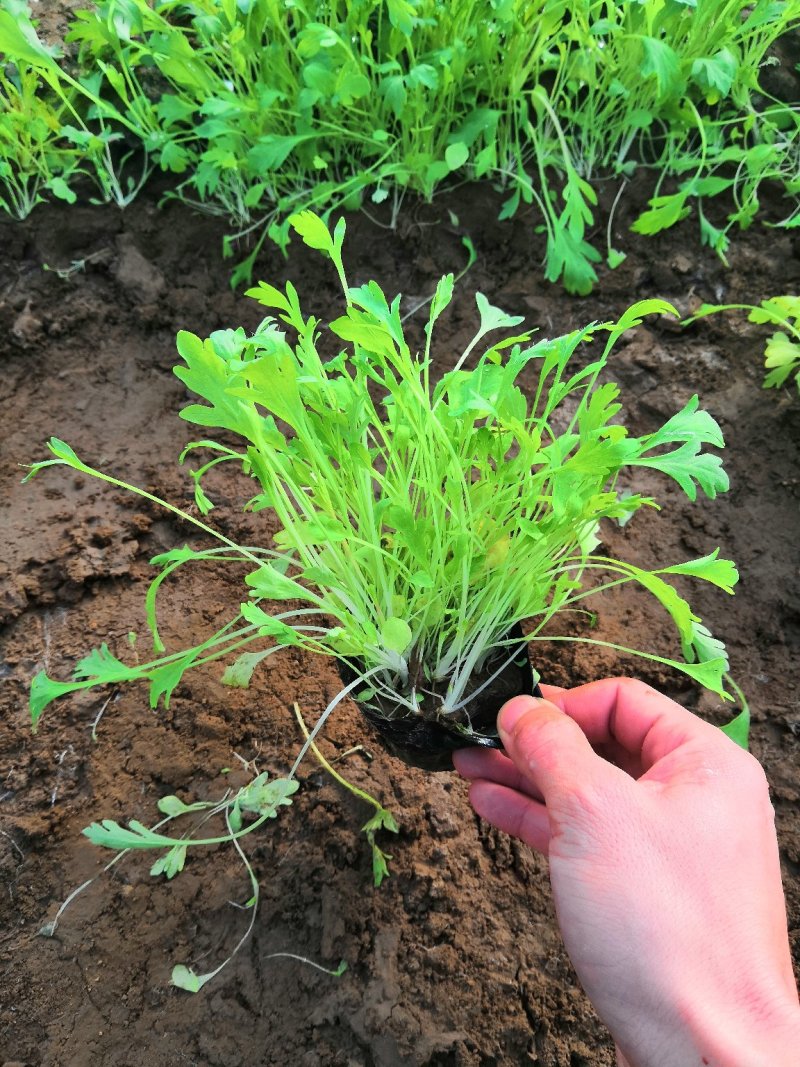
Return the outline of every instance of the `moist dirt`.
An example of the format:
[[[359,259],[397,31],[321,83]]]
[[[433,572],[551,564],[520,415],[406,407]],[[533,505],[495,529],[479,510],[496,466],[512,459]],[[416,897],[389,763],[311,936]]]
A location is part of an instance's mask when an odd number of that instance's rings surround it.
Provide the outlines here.
[[[216,798],[260,770],[285,774],[302,740],[291,705],[311,723],[341,687],[334,663],[290,649],[266,661],[247,690],[222,687],[218,664],[186,676],[166,709],[150,710],[144,686],[86,692],[51,706],[32,736],[25,694],[34,672],[67,678],[77,658],[104,641],[121,658],[150,654],[142,606],[154,555],[176,545],[202,543],[192,528],[132,495],[58,467],[22,486],[20,465],[44,458],[47,437],[64,438],[87,461],[192,510],[192,482],[176,456],[199,433],[176,415],[188,397],[173,373],[175,331],[256,325],[263,309],[229,289],[219,224],[149,191],[129,208],[41,206],[25,224],[0,224],[1,565],[0,754],[0,1064],[34,1067],[217,1067],[511,1067],[609,1067],[612,1043],[575,980],[555,924],[545,861],[475,817],[457,775],[411,769],[382,750],[353,704],[343,703],[326,728],[321,748],[338,769],[394,812],[401,833],[380,837],[392,874],[379,890],[372,886],[371,855],[360,829],[372,812],[307,759],[295,803],[245,845],[263,890],[254,933],[227,969],[195,996],[169,986],[174,962],[208,972],[229,954],[248,925],[249,880],[231,848],[194,854],[173,882],[149,877],[147,856],[130,855],[76,898],[49,939],[36,935],[74,888],[98,875],[109,858],[79,831],[98,818],[156,822],[158,798],[174,792],[187,801]],[[609,553],[645,566],[699,557],[719,545],[743,572],[735,598],[712,588],[690,590],[693,607],[729,647],[733,672],[753,704],[753,749],[767,770],[775,802],[795,955],[800,952],[800,753],[798,528],[800,400],[793,390],[761,390],[765,329],[732,314],[682,329],[670,318],[649,319],[618,346],[607,375],[622,385],[625,419],[635,433],[654,429],[696,392],[724,429],[731,492],[715,501],[688,502],[674,485],[650,472],[632,485],[654,494],[662,506],[602,532]],[[587,298],[569,297],[541,279],[542,242],[525,216],[498,224],[499,194],[472,186],[409,210],[396,231],[362,215],[349,217],[344,258],[354,285],[375,278],[410,310],[431,294],[440,275],[465,265],[464,235],[479,254],[435,336],[439,374],[451,366],[475,327],[474,290],[548,335],[617,316],[637,298],[663,296],[686,315],[703,302],[746,301],[799,290],[798,237],[760,227],[734,237],[728,268],[699,244],[693,220],[653,240],[625,233],[643,202],[634,184],[615,215],[613,242],[630,254]],[[668,669],[587,646],[543,643],[534,659],[546,682],[570,686],[613,673],[638,675],[717,723],[731,712]],[[201,640],[243,599],[242,574],[201,564],[164,587],[161,627],[169,649]],[[575,616],[568,631],[676,655],[676,635],[645,595],[629,588],[596,599],[596,620]],[[330,263],[295,243],[287,260],[266,247],[255,275],[276,284],[291,277],[310,311],[327,321],[341,309]],[[267,544],[276,524],[270,513],[242,514],[248,483],[224,465],[209,478],[213,524],[242,543]],[[348,961],[340,979],[274,953],[295,953],[330,967]],[[411,321],[419,338],[423,309]]]

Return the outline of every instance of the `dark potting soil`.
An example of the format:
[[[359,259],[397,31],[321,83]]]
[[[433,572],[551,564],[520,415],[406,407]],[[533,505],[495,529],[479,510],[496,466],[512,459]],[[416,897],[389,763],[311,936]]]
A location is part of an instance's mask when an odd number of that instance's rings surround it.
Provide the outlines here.
[[[0,757],[0,1061],[38,1067],[224,1065],[471,1067],[530,1063],[545,1067],[602,1067],[613,1063],[611,1041],[576,983],[556,928],[544,860],[474,817],[458,776],[413,770],[376,748],[353,704],[342,705],[326,727],[322,749],[337,767],[393,811],[402,829],[380,838],[393,873],[379,890],[372,887],[370,853],[358,831],[371,812],[307,760],[295,803],[246,845],[264,893],[253,936],[228,968],[194,997],[169,986],[171,966],[180,961],[206,972],[227,956],[248,924],[249,881],[231,849],[194,855],[174,882],[149,877],[149,857],[130,856],[74,900],[50,940],[35,935],[71,891],[111,859],[79,834],[100,817],[155,823],[157,799],[174,791],[187,801],[217,797],[262,769],[285,774],[301,742],[291,703],[311,722],[341,687],[334,664],[291,649],[265,662],[249,690],[224,688],[213,665],[186,677],[166,710],[150,711],[143,686],[85,693],[47,709],[36,736],[30,735],[25,691],[34,672],[66,678],[76,659],[104,641],[122,658],[149,654],[142,604],[154,554],[183,543],[200,544],[192,529],[134,497],[59,468],[22,487],[18,465],[43,457],[50,434],[68,440],[86,460],[191,509],[191,483],[175,457],[198,433],[176,417],[186,393],[172,373],[175,331],[256,325],[262,309],[229,290],[218,225],[149,193],[124,212],[109,208],[40,207],[26,224],[0,226],[3,547]],[[675,485],[648,472],[634,483],[657,497],[663,509],[639,514],[627,527],[603,530],[608,552],[646,566],[698,557],[721,545],[743,571],[737,596],[682,585],[707,625],[728,643],[734,676],[745,681],[753,709],[753,747],[772,782],[795,953],[800,949],[800,767],[798,526],[800,401],[794,392],[760,389],[765,331],[735,314],[682,329],[668,319],[651,319],[622,341],[608,373],[622,385],[626,421],[636,433],[652,430],[696,392],[724,429],[732,492],[712,502],[688,503]],[[531,238],[525,217],[497,224],[498,197],[478,187],[409,211],[395,232],[360,217],[349,218],[345,257],[353,284],[375,277],[410,308],[431,293],[440,274],[463,265],[462,234],[471,236],[479,257],[435,335],[439,372],[451,365],[475,325],[474,290],[550,335],[621,313],[636,298],[665,296],[685,315],[704,301],[756,301],[800,286],[797,234],[756,228],[735,237],[728,270],[699,242],[692,221],[649,241],[624,232],[641,204],[634,187],[616,215],[615,237],[630,253],[617,272],[604,271],[595,295],[578,300],[541,281],[541,238]],[[679,674],[596,647],[539,643],[535,665],[550,683],[572,685],[613,673],[636,674],[718,723],[730,713]],[[160,626],[169,648],[200,640],[242,599],[241,574],[199,564],[166,586]],[[575,615],[568,631],[675,655],[676,635],[646,595],[631,588],[604,593],[593,605],[597,622]],[[256,274],[274,283],[291,276],[308,307],[324,319],[340,312],[334,276],[326,260],[295,245],[288,261],[266,248]],[[239,541],[264,544],[275,529],[269,513],[241,514],[245,485],[223,466],[211,473],[212,522]],[[293,952],[348,971],[337,980],[274,952]]]
[[[352,694],[356,705],[385,749],[409,766],[431,771],[453,771],[452,753],[459,748],[474,746],[501,749],[496,723],[498,709],[511,698],[525,694],[543,695],[535,679],[521,625],[516,624],[507,636],[518,645],[496,649],[479,670],[475,670],[467,681],[463,693],[464,707],[449,717],[440,712],[449,681],[447,677],[438,683],[423,676],[422,687],[426,694],[416,714],[409,714],[405,706],[379,692],[364,701],[360,700],[357,688]],[[347,661],[339,661],[338,668],[343,683],[348,686],[360,676]],[[410,689],[407,696],[413,699],[414,694]]]

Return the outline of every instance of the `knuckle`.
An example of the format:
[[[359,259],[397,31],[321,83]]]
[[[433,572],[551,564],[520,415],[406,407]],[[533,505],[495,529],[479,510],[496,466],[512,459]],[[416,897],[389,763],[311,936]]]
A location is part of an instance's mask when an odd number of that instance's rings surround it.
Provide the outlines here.
[[[737,755],[735,771],[743,786],[749,791],[769,796],[769,785],[766,774],[762,765],[751,753],[741,750]]]
[[[633,698],[650,697],[654,695],[660,696],[659,692],[643,681],[637,678],[625,676],[612,679],[616,684],[620,695],[624,692],[626,696]]]

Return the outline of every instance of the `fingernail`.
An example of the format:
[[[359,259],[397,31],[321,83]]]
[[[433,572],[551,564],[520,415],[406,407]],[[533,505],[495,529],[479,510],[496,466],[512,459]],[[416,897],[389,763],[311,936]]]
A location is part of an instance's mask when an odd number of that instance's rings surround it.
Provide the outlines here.
[[[502,707],[498,717],[498,730],[501,735],[508,735],[512,733],[516,724],[522,716],[539,705],[540,701],[534,697],[526,695],[522,695],[513,698]]]

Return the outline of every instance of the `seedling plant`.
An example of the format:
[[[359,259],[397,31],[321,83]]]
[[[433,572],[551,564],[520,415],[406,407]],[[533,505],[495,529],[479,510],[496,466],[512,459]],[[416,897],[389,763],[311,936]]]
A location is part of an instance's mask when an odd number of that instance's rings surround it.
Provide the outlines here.
[[[670,665],[723,697],[728,664],[723,648],[669,583],[669,575],[690,575],[731,591],[737,577],[734,565],[714,552],[701,559],[647,570],[597,553],[599,523],[605,519],[624,520],[655,501],[625,488],[621,473],[641,466],[674,478],[692,501],[700,490],[712,499],[729,485],[719,457],[702,449],[723,444],[719,427],[694,397],[658,430],[636,438],[614,420],[621,408],[617,385],[598,382],[618,337],[649,313],[673,313],[671,306],[659,300],[639,302],[616,322],[594,324],[555,339],[539,340],[478,293],[479,328],[452,368],[436,382],[431,374],[433,328],[454,294],[452,275],[442,278],[431,303],[423,352],[413,355],[403,333],[398,296],[390,304],[376,282],[349,287],[342,260],[343,219],[331,234],[320,218],[307,211],[292,219],[303,241],[330,257],[342,285],[346,312],[330,324],[327,339],[343,347],[327,357],[318,318],[304,315],[292,283],[283,291],[263,282],[249,293],[272,312],[250,336],[242,329],[218,331],[206,339],[180,332],[178,377],[206,403],[191,403],[180,415],[197,426],[222,428],[242,438],[240,450],[206,439],[190,442],[182,455],[210,455],[192,475],[198,510],[206,516],[213,506],[202,485],[208,470],[221,463],[237,463],[254,489],[244,507],[255,512],[271,507],[281,523],[272,546],[240,546],[205,521],[171,503],[156,501],[218,541],[217,548],[177,548],[154,559],[160,570],[146,597],[146,614],[157,658],[128,667],[104,645],[79,662],[73,681],[60,682],[37,674],[30,693],[33,724],[54,698],[96,685],[144,679],[150,683],[151,703],[167,702],[187,669],[238,653],[224,677],[229,684],[246,684],[259,662],[290,645],[342,659],[358,674],[325,712],[351,692],[367,703],[376,695],[391,700],[397,714],[447,720],[469,740],[470,677],[493,657],[513,655],[507,635],[516,622],[531,620],[528,642],[601,640],[543,633],[555,618],[608,588],[635,581],[656,597],[678,627],[684,660],[667,659],[641,649],[609,647]],[[246,599],[226,626],[192,649],[167,653],[157,627],[157,599],[166,580],[183,565],[198,561],[249,563]],[[52,458],[32,465],[28,478],[53,465],[65,465],[155,501],[155,497],[83,462],[65,442],[51,440]],[[569,364],[575,350],[603,337],[603,352],[578,369]],[[525,393],[519,379],[533,371],[534,386]],[[514,330],[512,337],[486,341],[498,329]],[[599,585],[583,579],[605,574]]]
[[[627,479],[638,467],[656,470],[673,479],[693,502],[700,491],[712,499],[729,486],[719,457],[703,450],[724,445],[719,427],[694,396],[660,428],[636,438],[619,422],[619,388],[602,378],[616,341],[647,314],[674,314],[670,305],[657,299],[637,303],[614,322],[594,323],[563,336],[539,340],[478,292],[478,330],[442,377],[433,375],[435,327],[453,298],[454,276],[442,277],[430,302],[422,352],[412,353],[404,333],[399,295],[390,301],[376,282],[350,286],[342,258],[344,220],[331,232],[320,217],[304,211],[291,220],[297,235],[330,260],[342,287],[344,312],[324,329],[318,317],[304,314],[292,283],[281,290],[263,281],[249,293],[270,312],[251,335],[241,328],[217,331],[204,340],[186,331],[177,336],[182,361],[174,372],[199,399],[180,412],[186,421],[240,438],[239,448],[203,437],[188,444],[180,457],[203,457],[191,472],[196,512],[172,504],[86,463],[63,440],[50,440],[51,458],[32,465],[27,478],[58,464],[129,490],[193,525],[216,544],[198,548],[185,545],[153,558],[158,571],[145,597],[145,613],[155,655],[148,663],[125,664],[104,643],[80,661],[68,682],[37,674],[30,689],[33,728],[54,699],[97,686],[147,681],[152,706],[168,703],[186,671],[228,658],[223,682],[246,687],[260,664],[289,645],[336,658],[352,675],[309,731],[296,708],[305,740],[287,776],[270,780],[262,771],[248,787],[212,805],[165,797],[158,806],[168,819],[201,813],[201,822],[179,837],[105,819],[84,831],[93,842],[116,850],[143,849],[161,852],[151,871],[171,877],[182,869],[188,849],[230,841],[245,861],[239,842],[292,801],[299,763],[310,748],[328,771],[376,809],[366,826],[376,884],[386,875],[386,858],[374,838],[379,830],[397,831],[392,814],[333,770],[314,740],[336,706],[349,694],[378,718],[442,724],[452,736],[448,749],[480,741],[472,718],[484,692],[525,651],[513,628],[527,619],[526,643],[585,642],[671,666],[726,699],[726,652],[670,582],[670,575],[698,578],[731,593],[738,573],[716,550],[699,559],[646,569],[599,552],[600,523],[625,520],[656,501],[632,490]],[[246,597],[222,628],[192,648],[167,651],[158,626],[159,595],[180,567],[201,561],[218,566],[247,564]],[[603,641],[600,637],[557,633],[558,620],[599,593],[635,581],[656,598],[677,626],[683,660]],[[203,486],[211,469],[230,462],[242,470],[246,510],[275,512],[280,525],[270,544],[240,545],[207,521],[214,504]],[[180,967],[172,979],[185,988],[199,988],[205,978]],[[223,817],[225,833],[201,837],[206,818]],[[737,719],[733,731],[740,742],[746,738],[746,719]]]

